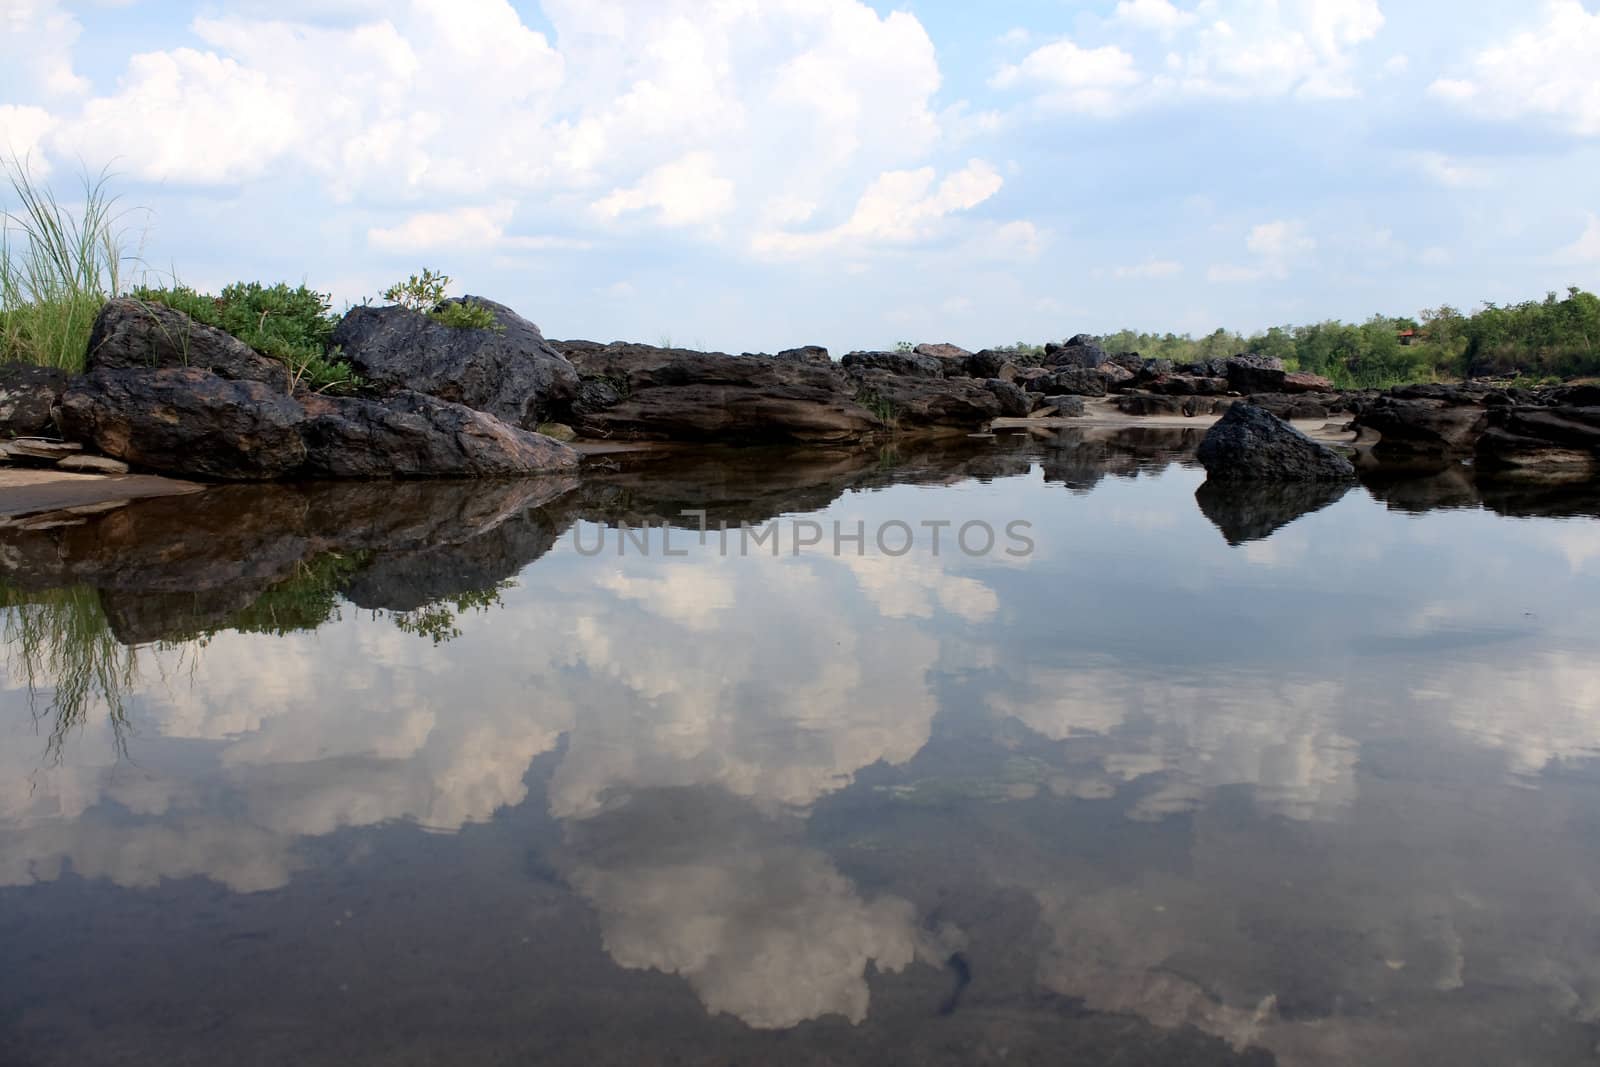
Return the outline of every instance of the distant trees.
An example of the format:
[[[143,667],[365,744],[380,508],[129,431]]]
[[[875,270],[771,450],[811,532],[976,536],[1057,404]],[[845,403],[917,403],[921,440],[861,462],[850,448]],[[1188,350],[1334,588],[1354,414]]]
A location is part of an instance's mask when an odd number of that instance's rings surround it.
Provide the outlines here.
[[[1292,369],[1322,374],[1344,387],[1376,387],[1421,380],[1491,376],[1530,379],[1600,375],[1600,297],[1573,286],[1564,297],[1550,292],[1544,299],[1506,306],[1488,303],[1470,316],[1449,305],[1422,310],[1416,318],[1376,315],[1357,325],[1334,320],[1306,325],[1274,327],[1248,336],[1221,328],[1200,338],[1187,334],[1155,334],[1126,329],[1101,337],[1102,344],[1112,352],[1135,351],[1146,357],[1185,363],[1243,353],[1277,357]]]

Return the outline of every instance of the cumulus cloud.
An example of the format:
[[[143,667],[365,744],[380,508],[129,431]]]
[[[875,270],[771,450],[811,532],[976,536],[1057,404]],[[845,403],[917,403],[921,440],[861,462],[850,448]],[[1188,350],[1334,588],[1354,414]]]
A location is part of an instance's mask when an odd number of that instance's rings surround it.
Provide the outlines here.
[[[575,238],[544,235],[511,235],[506,232],[516,210],[514,201],[503,200],[488,206],[468,206],[442,211],[413,213],[393,226],[368,228],[367,237],[369,245],[380,250],[397,253],[456,248],[484,250],[527,250],[588,247],[588,242]]]
[[[1563,261],[1579,263],[1591,263],[1600,262],[1600,215],[1589,211],[1586,216],[1586,224],[1584,230],[1573,243],[1563,248],[1557,257]]]
[[[80,94],[89,88],[88,81],[74,71],[71,55],[73,47],[81,33],[81,24],[55,0],[0,0],[0,91],[0,96],[13,101],[36,100]]]
[[[1282,279],[1288,276],[1295,265],[1316,249],[1317,243],[1308,233],[1303,223],[1297,220],[1274,220],[1253,226],[1246,238],[1246,247],[1255,260],[1248,264],[1217,264],[1208,268],[1207,281],[1219,283],[1232,283]]]
[[[1594,75],[1594,56],[1600,53],[1600,12],[1591,12],[1578,0],[1551,0],[1543,5],[1540,21],[1475,53],[1459,76],[1436,79],[1428,90],[1434,97],[1489,119],[1541,119],[1579,136],[1600,136],[1600,83]]]
[[[1168,0],[1120,0],[1113,12],[1113,18],[1140,29],[1151,30],[1164,34],[1169,34],[1193,24],[1198,17],[1194,12],[1181,10]]]
[[[1143,81],[1132,55],[1115,46],[1084,48],[1069,39],[1061,39],[1034,50],[1018,63],[1003,65],[991,80],[991,86],[1001,89],[1022,88],[1034,90],[1040,103],[1048,108],[1100,116],[1112,115],[1128,106],[1131,99],[1130,91]]]

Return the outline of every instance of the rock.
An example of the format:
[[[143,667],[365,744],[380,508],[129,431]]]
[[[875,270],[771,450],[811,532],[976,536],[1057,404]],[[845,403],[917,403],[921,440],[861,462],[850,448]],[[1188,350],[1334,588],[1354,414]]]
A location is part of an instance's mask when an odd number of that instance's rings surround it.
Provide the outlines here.
[[[1063,346],[1047,344],[1042,365],[1049,367],[1075,367],[1092,370],[1107,362],[1108,357],[1106,352],[1095,340],[1079,334]]]
[[[1058,369],[1048,377],[1048,391],[1055,394],[1095,397],[1105,396],[1108,388],[1106,376],[1099,370],[1088,369],[1074,366],[1065,366]]]
[[[1208,478],[1195,493],[1202,512],[1218,529],[1230,545],[1236,546],[1265,539],[1278,530],[1301,517],[1329,506],[1343,497],[1352,486],[1346,481],[1325,480],[1263,481],[1231,481]]]
[[[1142,387],[1157,394],[1177,396],[1223,396],[1229,391],[1227,379],[1178,374],[1164,374],[1147,383]]]
[[[220,480],[262,480],[282,478],[478,477],[527,474],[576,466],[578,456],[564,445],[510,426],[488,414],[419,393],[400,391],[383,401],[317,396],[294,397],[256,381],[227,379],[197,368],[97,370],[74,382],[62,399],[62,425],[71,438],[89,442],[107,455],[155,472]]]
[[[969,351],[950,343],[917,344],[913,350],[914,354],[945,360],[954,360],[958,361],[973,354]]]
[[[986,349],[966,357],[961,365],[965,373],[971,377],[981,379],[1002,378],[1004,369],[1009,368],[1013,378],[1017,372],[1009,354],[990,349]]]
[[[0,452],[4,452],[12,461],[40,461],[52,464],[82,452],[82,445],[75,442],[60,441],[37,438],[20,438],[7,441],[0,441]]]
[[[1222,482],[1275,481],[1349,481],[1354,479],[1356,470],[1348,460],[1257,406],[1241,403],[1232,406],[1204,437],[1197,451],[1197,457],[1206,470],[1209,478]]]
[[[992,420],[1015,408],[1013,401],[1002,399],[1001,391],[990,388],[988,383],[968,378],[936,379],[894,375],[882,370],[867,370],[855,374],[852,379],[862,403],[885,413],[897,428],[904,430],[956,430],[969,431],[986,427]],[[1026,396],[1017,389],[1017,396]]]
[[[445,304],[466,303],[489,309],[499,329],[458,328],[445,325],[424,314],[398,306],[352,308],[336,328],[332,339],[357,373],[373,387],[384,392],[409,390],[482,411],[514,426],[530,429],[545,421],[564,420],[579,389],[578,373],[563,355],[547,342],[537,326],[503,305],[471,295]]]
[[[990,378],[983,383],[988,390],[1000,402],[1000,414],[1005,417],[1025,417],[1031,412],[1032,404],[1025,392],[1014,384],[998,378]]]
[[[1055,375],[1049,368],[1039,367],[1027,367],[1019,369],[1014,380],[1020,387],[1034,391],[1045,388]]]
[[[571,425],[583,436],[632,440],[685,440],[739,443],[782,442],[835,442],[857,440],[884,428],[878,417],[855,401],[856,388],[841,368],[831,365],[618,343],[608,345],[568,341],[559,344],[581,376],[578,402],[574,403]],[[929,361],[933,358],[895,353],[885,354]]]
[[[948,363],[940,357],[912,352],[873,352],[858,351],[845,354],[839,363],[846,371],[867,370],[881,370],[898,375],[933,378],[945,377]],[[954,365],[960,369],[959,362]]]
[[[1284,393],[1328,393],[1334,390],[1333,382],[1328,378],[1318,375],[1300,372],[1285,373],[1281,388]]]
[[[1117,410],[1125,414],[1139,416],[1156,416],[1179,415],[1184,414],[1184,398],[1158,395],[1141,392],[1119,394],[1114,401]]]
[[[1525,476],[1564,479],[1576,476],[1587,478],[1600,466],[1596,451],[1559,444],[1547,438],[1518,434],[1498,426],[1490,426],[1477,440],[1474,451],[1475,465],[1479,471],[1514,473]]]
[[[1109,360],[1098,368],[1098,372],[1105,380],[1107,388],[1114,391],[1125,386],[1132,381],[1134,375],[1131,371],[1115,362]]]
[[[191,368],[207,371],[224,379],[261,382],[284,394],[290,392],[291,374],[283,363],[261,354],[227,332],[196,322],[184,313],[161,304],[120,297],[107,302],[98,315],[90,335],[85,370]]]
[[[1280,359],[1253,355],[1237,355],[1226,360],[1226,375],[1231,390],[1247,395],[1260,392],[1265,393],[1283,392],[1287,375]]]
[[[0,438],[30,436],[55,431],[53,414],[68,383],[68,375],[62,370],[19,363],[0,363]]]
[[[827,366],[832,366],[833,362],[828,350],[824,347],[818,346],[804,346],[780,351],[774,358],[784,361],[806,363]]]
[[[1249,402],[1255,406],[1262,408],[1280,419],[1327,419],[1331,410],[1321,397],[1309,394],[1295,395],[1280,393],[1259,393],[1251,396]]]
[[[1042,410],[1048,413],[1050,417],[1069,418],[1082,417],[1086,411],[1085,401],[1082,396],[1074,395],[1057,395],[1044,398]]]
[[[77,473],[86,473],[115,476],[128,474],[129,468],[127,464],[106,457],[80,454],[71,456],[61,460],[56,466],[60,470]]]
[[[1406,399],[1391,395],[1379,398],[1366,406],[1352,424],[1359,430],[1376,432],[1381,438],[1373,447],[1374,454],[1402,457],[1420,455],[1463,455],[1471,453],[1479,436],[1487,426],[1486,409],[1475,405],[1460,405],[1441,399]]]
[[[560,423],[543,423],[536,428],[536,432],[557,441],[564,442],[569,442],[577,438],[577,433],[571,426]]]

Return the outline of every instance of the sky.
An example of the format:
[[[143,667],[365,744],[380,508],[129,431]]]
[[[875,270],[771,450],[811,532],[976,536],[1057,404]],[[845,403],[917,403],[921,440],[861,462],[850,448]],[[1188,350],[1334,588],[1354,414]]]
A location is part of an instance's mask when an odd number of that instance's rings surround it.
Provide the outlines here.
[[[344,306],[426,266],[453,276],[453,289],[509,303],[556,338],[625,339],[742,352],[823,343],[836,353],[909,341],[951,341],[970,348],[1132,328],[1195,333],[1528,299],[1574,284],[1600,290],[1600,7],[1595,0],[1038,0],[978,5],[966,0],[341,0],[214,3],[0,0],[0,146],[70,199],[86,173],[109,168],[139,260],[134,270],[208,290],[242,279],[304,281]]]

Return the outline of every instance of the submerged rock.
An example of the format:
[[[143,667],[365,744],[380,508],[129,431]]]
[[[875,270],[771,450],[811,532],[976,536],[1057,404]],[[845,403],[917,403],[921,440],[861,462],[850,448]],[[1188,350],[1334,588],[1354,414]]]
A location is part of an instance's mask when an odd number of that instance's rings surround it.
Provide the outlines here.
[[[262,480],[286,478],[355,478],[508,476],[575,467],[577,454],[553,440],[509,426],[490,415],[418,393],[403,391],[383,400],[287,395],[262,382],[228,379],[193,367],[155,370],[108,369],[95,371],[74,382],[62,399],[63,430],[73,439],[90,443],[108,456],[159,473],[223,480]]]
[[[1354,480],[1356,470],[1347,459],[1259,407],[1239,402],[1230,407],[1226,413],[1208,432],[1197,450],[1197,456],[1210,478],[1222,482],[1289,480],[1346,482]]]
[[[397,306],[352,308],[334,331],[333,342],[360,376],[380,391],[410,390],[488,413],[509,424],[531,430],[544,421],[562,421],[578,393],[579,376],[567,359],[547,342],[537,326],[504,305],[479,297],[467,297],[445,303],[464,303],[490,310],[497,328],[463,328],[447,326],[422,313]]]
[[[18,363],[0,363],[0,438],[31,436],[55,430],[54,412],[68,384],[68,375],[61,370]]]

